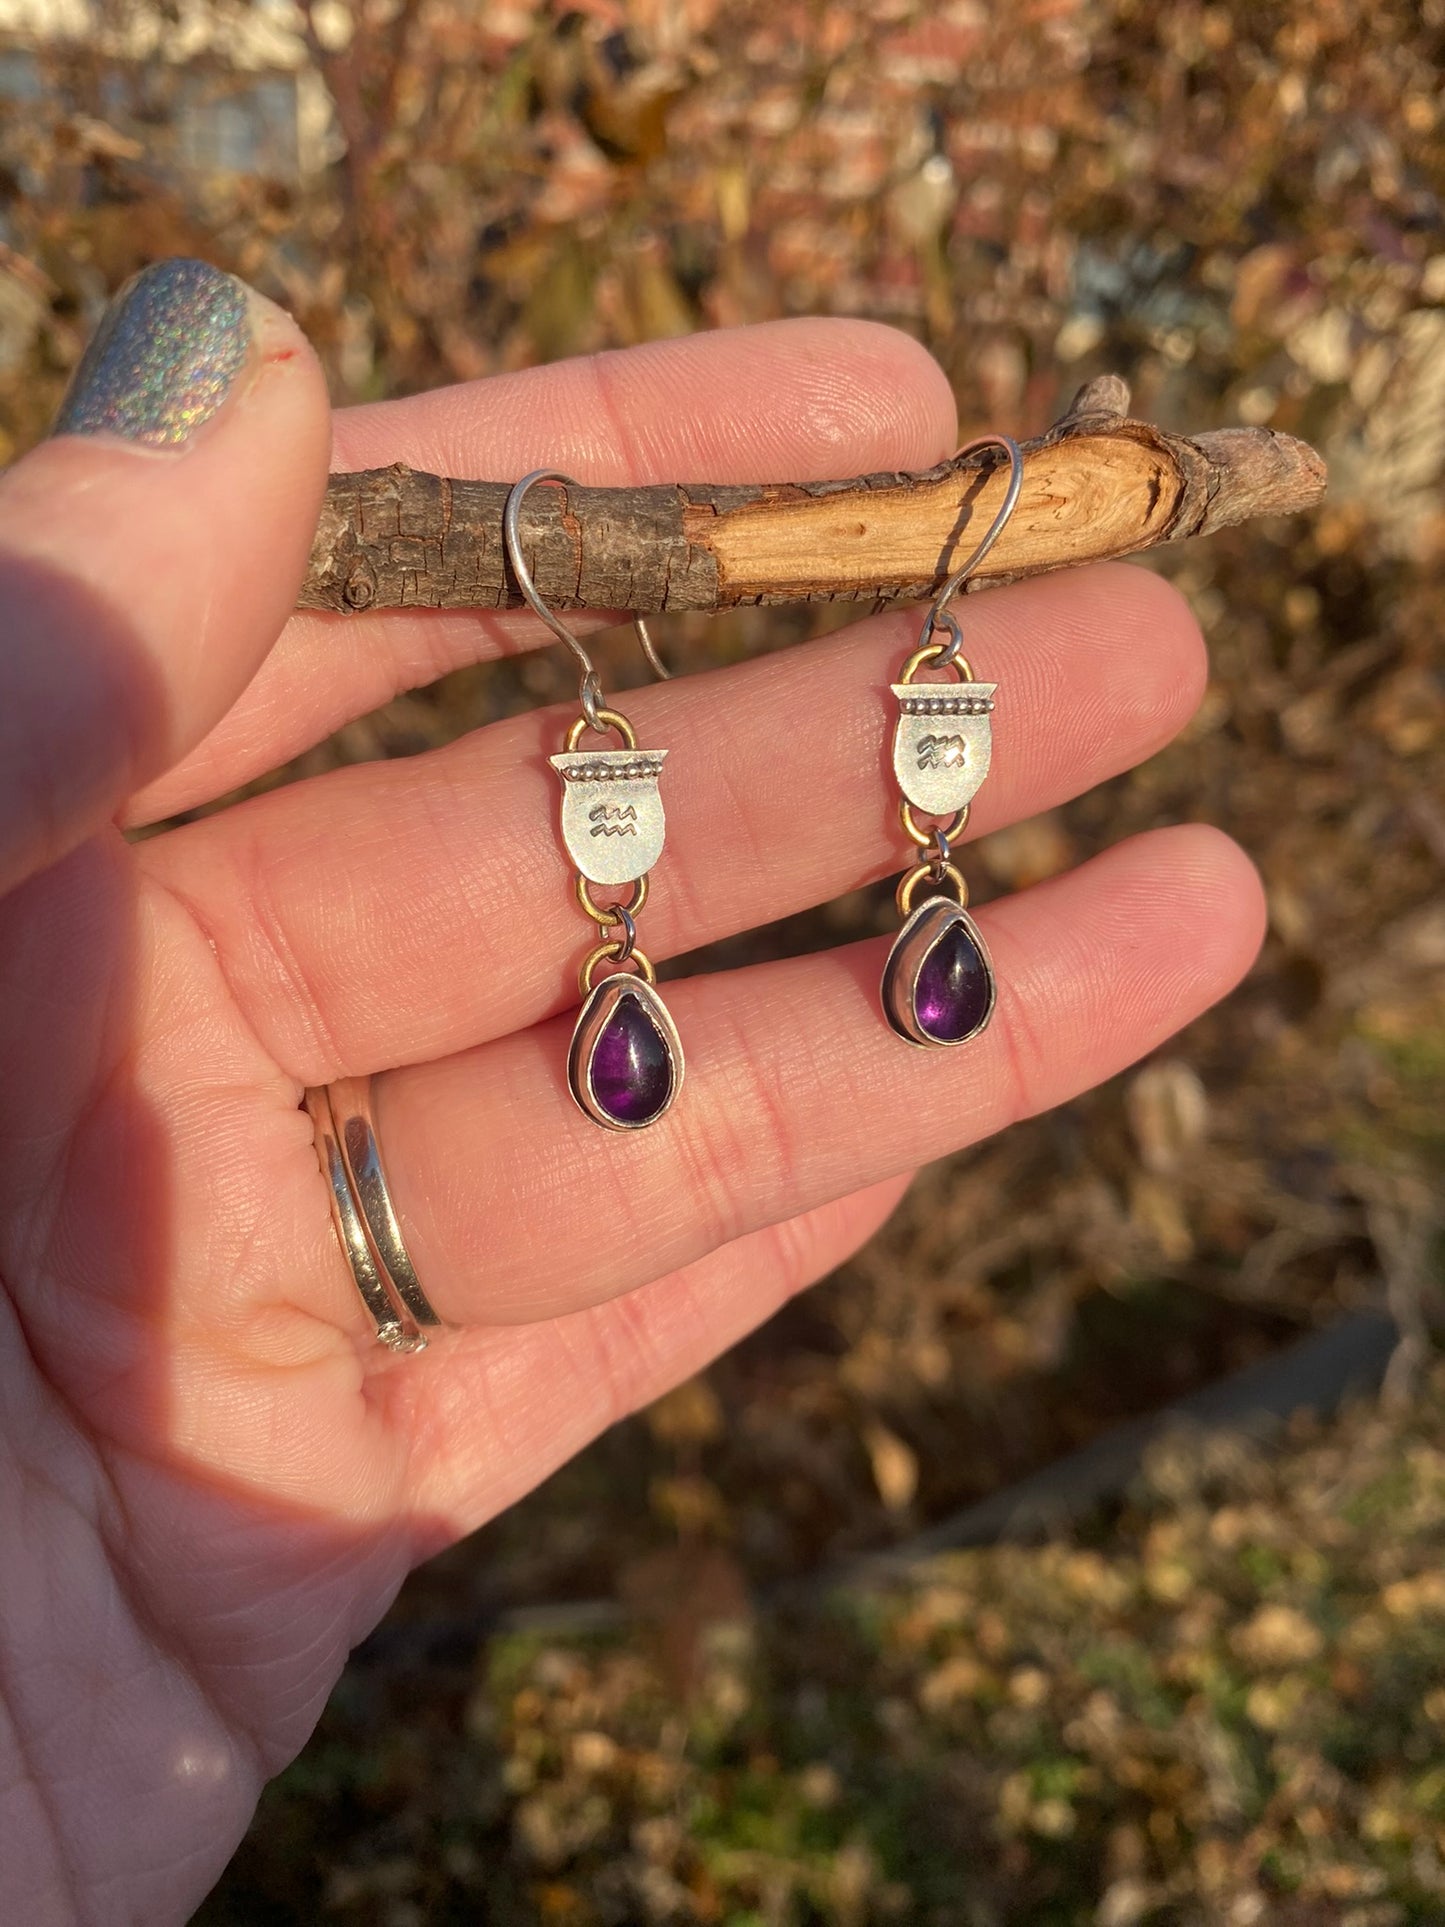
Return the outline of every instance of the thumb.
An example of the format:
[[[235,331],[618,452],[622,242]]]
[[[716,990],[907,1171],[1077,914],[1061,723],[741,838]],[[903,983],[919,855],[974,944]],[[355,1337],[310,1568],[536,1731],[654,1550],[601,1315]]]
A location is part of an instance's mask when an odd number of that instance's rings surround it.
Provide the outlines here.
[[[60,857],[116,814],[130,794],[182,756],[220,719],[252,676],[293,608],[325,488],[331,422],[323,378],[308,345],[288,315],[232,277],[199,261],[173,258],[146,269],[118,293],[73,378],[51,437],[0,478],[0,891]]]

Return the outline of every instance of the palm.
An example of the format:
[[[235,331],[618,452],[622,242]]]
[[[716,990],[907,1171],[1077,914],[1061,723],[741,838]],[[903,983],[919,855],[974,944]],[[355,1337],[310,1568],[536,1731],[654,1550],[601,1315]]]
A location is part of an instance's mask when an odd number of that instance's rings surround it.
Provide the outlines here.
[[[81,1919],[165,1919],[202,1893],[241,1832],[261,1782],[303,1743],[351,1645],[377,1620],[409,1565],[509,1502],[618,1415],[690,1372],[869,1234],[916,1163],[1082,1088],[1147,1049],[1228,985],[1252,952],[1259,914],[1247,868],[1220,839],[1187,830],[1150,837],[986,913],[1004,991],[990,1035],[942,1065],[898,1045],[873,1008],[877,945],[685,982],[670,1000],[691,1056],[688,1089],[663,1125],[616,1140],[574,1113],[560,1078],[581,931],[553,828],[546,766],[559,718],[532,715],[406,764],[338,771],[132,846],[107,828],[0,904],[0,1258],[14,1327],[0,1362],[7,1562],[0,1590],[0,1690],[27,1772],[17,1798],[43,1849],[31,1896],[63,1887]],[[669,847],[648,914],[648,947],[670,955],[839,893],[901,860],[875,771],[876,693],[906,646],[908,618],[892,616],[806,649],[629,699],[641,740],[669,747]],[[997,770],[977,805],[980,829],[1047,807],[1148,754],[1186,718],[1199,686],[1197,640],[1179,608],[1151,577],[1116,569],[1005,592],[978,605],[970,653],[1001,686]],[[776,331],[658,354],[753,360],[752,379],[717,380],[718,410],[756,392],[761,422],[677,417],[653,366],[638,370],[630,407],[659,473],[786,467],[797,475],[923,464],[948,446],[947,397],[907,343],[883,351],[876,331],[837,328],[780,363]],[[343,675],[337,626],[296,620],[230,717],[130,808],[143,821],[222,793],[391,691],[496,642],[468,624],[397,619],[359,624],[367,652]],[[379,1087],[390,1175],[423,1283],[453,1329],[419,1359],[376,1348],[334,1239],[302,1088],[392,1065]],[[543,459],[620,480],[617,460],[566,439],[579,420],[573,372],[535,377],[527,410],[500,385],[484,469],[519,470]],[[346,466],[397,456],[459,468],[446,397],[338,425]],[[839,803],[800,841],[795,797],[775,767],[771,718],[804,677],[821,745],[811,783]],[[858,420],[819,429],[812,391],[829,359],[853,366]],[[879,421],[867,398],[886,376],[913,401]],[[778,420],[796,420],[790,454],[776,451]]]
[[[356,1335],[309,1310],[327,1228],[309,1130],[293,1084],[256,1044],[194,919],[108,834],[0,909],[6,1023],[0,1041],[4,1064],[3,1272],[18,1332],[3,1350],[5,1461],[23,1481],[6,1546],[25,1558],[37,1611],[92,1616],[91,1692],[119,1684],[125,1705],[117,1739],[138,1875],[183,1857],[196,1825],[234,1839],[261,1785],[309,1732],[347,1646],[380,1613],[416,1551],[403,1499],[413,1438],[396,1380],[370,1378]],[[16,1719],[32,1723],[48,1769],[84,1803],[96,1733],[87,1721],[55,1723],[39,1677],[16,1686]],[[60,1051],[46,1016],[59,1002],[68,1014]],[[58,1491],[69,1503],[52,1514],[40,1500]],[[66,947],[61,933],[85,930],[91,940]]]

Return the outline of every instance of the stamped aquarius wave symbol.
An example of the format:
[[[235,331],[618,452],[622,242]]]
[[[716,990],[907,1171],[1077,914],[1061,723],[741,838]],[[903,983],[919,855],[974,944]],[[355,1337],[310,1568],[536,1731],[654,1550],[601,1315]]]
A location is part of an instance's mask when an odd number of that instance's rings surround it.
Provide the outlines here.
[[[637,832],[637,810],[630,806],[623,808],[600,803],[589,811],[589,819],[593,826],[590,833],[592,837],[609,836],[635,836]]]
[[[893,749],[894,770],[902,792],[915,809],[946,816],[969,802],[987,775],[991,758],[991,724],[995,683],[971,682],[958,683],[900,684],[891,687],[898,706]]]
[[[917,757],[919,770],[942,768],[951,769],[962,768],[968,751],[962,735],[939,736],[930,734],[917,743]]]
[[[655,864],[663,848],[665,821],[658,783],[667,751],[622,749],[565,752],[550,759],[563,785],[561,824],[564,843],[578,871],[594,884],[619,884],[637,879]]]

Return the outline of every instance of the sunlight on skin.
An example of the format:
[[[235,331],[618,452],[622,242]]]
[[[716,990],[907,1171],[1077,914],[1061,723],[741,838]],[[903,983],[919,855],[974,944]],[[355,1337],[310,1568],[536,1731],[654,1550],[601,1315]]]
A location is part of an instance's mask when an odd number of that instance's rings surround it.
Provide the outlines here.
[[[1123,1067],[1226,991],[1249,965],[1262,929],[1258,883],[1233,845],[1197,827],[1157,833],[981,914],[1001,972],[1000,1014],[984,1040],[941,1066],[893,1040],[875,1009],[879,945],[686,982],[672,1000],[691,1058],[685,1096],[652,1134],[600,1145],[560,1084],[566,975],[578,946],[540,753],[553,722],[527,717],[405,766],[344,770],[131,849],[109,825],[223,793],[418,678],[497,645],[486,625],[378,617],[336,646],[336,625],[286,624],[324,476],[329,424],[319,371],[298,336],[274,333],[245,391],[179,453],[68,439],[46,444],[0,480],[10,784],[0,789],[0,860],[15,886],[0,908],[0,1274],[0,1544],[0,1917],[183,1922],[227,1861],[263,1783],[303,1745],[351,1647],[382,1615],[410,1565],[518,1497],[611,1422],[685,1377],[857,1247],[895,1203],[909,1168]],[[924,466],[954,445],[947,383],[914,343],[876,327],[830,321],[707,336],[365,410],[337,422],[337,460],[507,472],[547,460],[595,480],[829,474]],[[1187,720],[1202,686],[1199,635],[1179,600],[1145,574],[1118,570],[988,595],[975,619],[1019,693],[981,826],[1022,818],[1138,761]],[[833,894],[895,863],[872,696],[897,662],[899,621],[885,618],[797,655],[832,667],[838,806],[795,834],[776,875],[722,862],[708,909],[679,868],[657,931],[671,951],[741,927]],[[392,1177],[428,1292],[464,1328],[412,1360],[376,1348],[333,1234],[300,1093],[305,1080],[426,1059],[378,1086]],[[710,814],[753,809],[739,848],[770,846],[786,796],[754,771],[733,784],[709,747],[720,677],[646,692],[648,718],[678,743],[675,864],[684,866]],[[517,838],[516,886],[477,888],[476,799]],[[766,661],[726,671],[729,709],[759,705],[799,667]],[[603,1263],[585,1261],[600,1213],[610,1229]]]

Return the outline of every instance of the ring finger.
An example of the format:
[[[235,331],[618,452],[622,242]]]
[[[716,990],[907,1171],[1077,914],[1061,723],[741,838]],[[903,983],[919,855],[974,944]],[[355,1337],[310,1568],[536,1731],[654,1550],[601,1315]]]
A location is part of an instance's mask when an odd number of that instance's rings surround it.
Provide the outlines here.
[[[600,1132],[574,1109],[565,1090],[566,1019],[544,1024],[450,1059],[389,1073],[377,1083],[378,1118],[394,1196],[417,1269],[441,1316],[456,1324],[524,1322],[570,1313],[693,1262],[708,1251],[947,1152],[1079,1093],[1145,1053],[1231,988],[1253,958],[1262,929],[1262,898],[1254,871],[1237,847],[1213,830],[1192,825],[1142,836],[1071,873],[979,912],[1000,987],[991,1027],[965,1049],[924,1052],[902,1044],[880,1017],[876,991],[885,948],[875,943],[683,982],[668,997],[690,1053],[687,1086],[666,1119],[635,1135]]]

